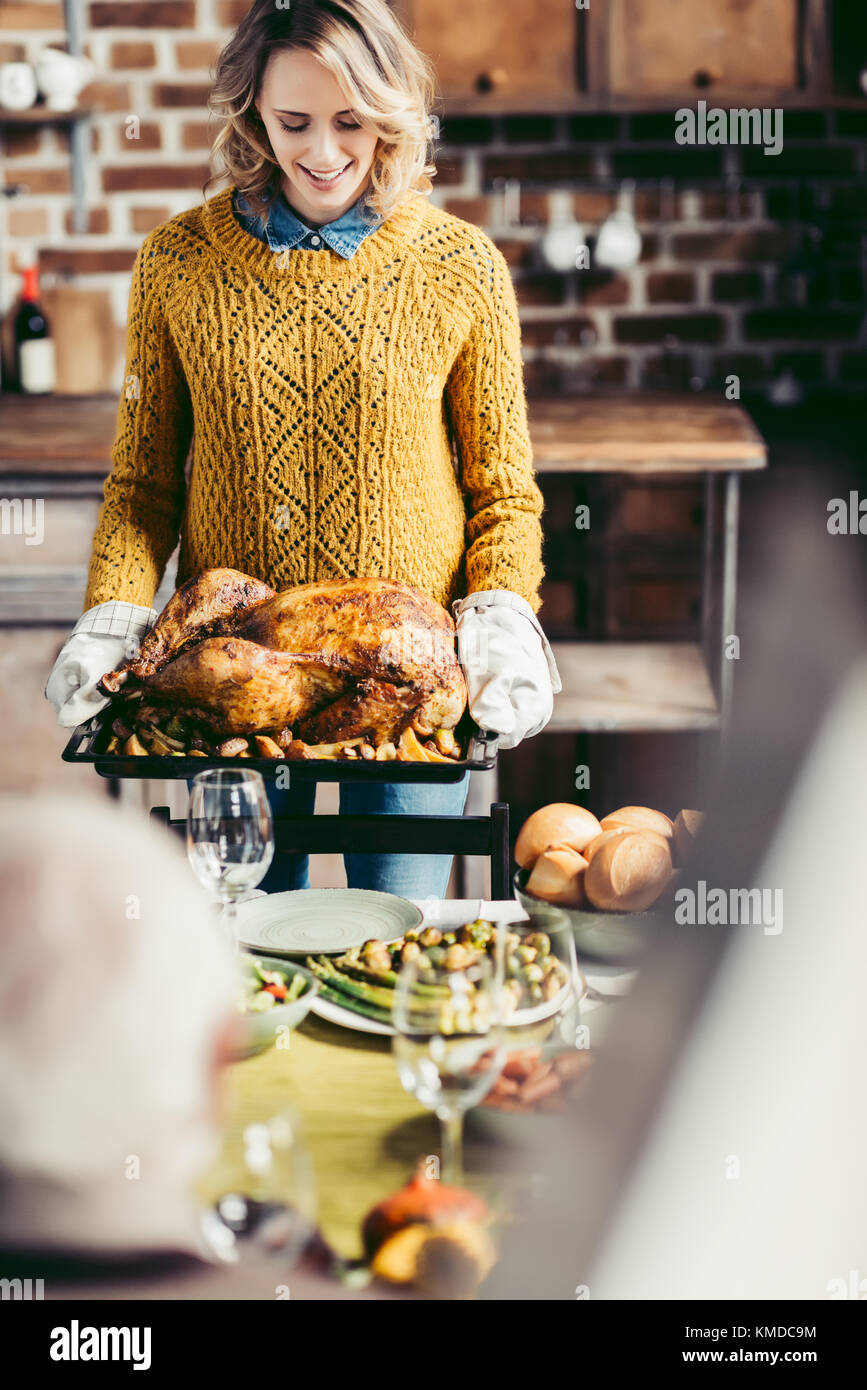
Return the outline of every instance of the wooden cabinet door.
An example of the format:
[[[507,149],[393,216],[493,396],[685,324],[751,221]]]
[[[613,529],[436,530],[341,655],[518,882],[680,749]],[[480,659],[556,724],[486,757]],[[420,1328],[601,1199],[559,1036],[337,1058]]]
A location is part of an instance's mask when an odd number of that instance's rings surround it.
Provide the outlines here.
[[[719,92],[792,91],[799,85],[799,0],[609,0],[610,24],[608,39],[611,96],[636,99],[705,91],[710,101]]]
[[[3,626],[0,630],[0,793],[47,790],[60,797],[71,797],[80,793],[107,794],[108,782],[96,776],[92,767],[63,764],[61,755],[72,731],[58,727],[54,710],[44,696],[44,687],[58,653],[69,635],[69,623],[61,626]]]
[[[507,109],[524,98],[541,99],[546,103],[574,101],[577,87],[577,12],[570,0],[533,0],[533,4],[510,4],[500,0],[397,0],[393,8],[418,47],[433,61],[437,72],[439,93],[446,101],[459,102],[462,108]]]

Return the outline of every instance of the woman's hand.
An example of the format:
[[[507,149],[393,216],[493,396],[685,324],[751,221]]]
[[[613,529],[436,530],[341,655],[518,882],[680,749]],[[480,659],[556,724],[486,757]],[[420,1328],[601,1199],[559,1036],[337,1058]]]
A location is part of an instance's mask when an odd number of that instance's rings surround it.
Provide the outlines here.
[[[157,619],[155,609],[118,601],[112,601],[95,606],[82,615],[59,654],[47,682],[44,693],[57,712],[59,726],[75,727],[90,718],[108,703],[108,699],[95,689],[102,676],[116,668],[126,658],[136,654],[141,639]]]
[[[484,590],[455,601],[451,605],[456,625],[458,657],[467,681],[469,712],[481,730],[498,732],[502,749],[512,749],[523,739],[538,734],[551,718],[554,695],[563,688],[550,645],[528,601],[510,590]]]

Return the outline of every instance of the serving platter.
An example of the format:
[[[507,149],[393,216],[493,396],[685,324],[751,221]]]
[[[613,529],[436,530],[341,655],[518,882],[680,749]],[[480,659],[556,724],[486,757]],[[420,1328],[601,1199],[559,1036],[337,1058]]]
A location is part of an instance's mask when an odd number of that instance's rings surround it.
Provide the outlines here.
[[[98,775],[107,778],[186,780],[209,768],[237,768],[258,770],[267,781],[281,776],[288,781],[426,783],[447,783],[460,781],[468,771],[490,770],[497,765],[498,734],[483,731],[465,714],[455,730],[456,737],[466,744],[467,757],[442,762],[384,761],[357,759],[287,759],[252,757],[198,757],[149,754],[138,756],[105,752],[111,734],[111,724],[117,713],[114,704],[109,706],[75,729],[62,753],[63,761],[75,764],[92,764]]]
[[[369,1018],[316,995],[310,1003],[310,1011],[323,1019],[353,1031],[391,1037],[395,1035],[394,1027]],[[568,982],[554,998],[531,1008],[519,1010],[509,1017],[506,1024],[507,1029],[528,1027],[554,1017],[567,1003],[572,983]]]
[[[393,1027],[362,1015],[317,996],[311,1003],[310,1011],[326,1021],[355,1032],[390,1037],[394,1036],[395,1031]]]

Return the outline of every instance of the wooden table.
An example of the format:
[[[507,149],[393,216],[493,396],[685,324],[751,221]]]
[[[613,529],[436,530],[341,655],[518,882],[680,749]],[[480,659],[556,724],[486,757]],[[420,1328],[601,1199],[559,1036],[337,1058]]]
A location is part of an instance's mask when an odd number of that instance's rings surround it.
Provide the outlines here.
[[[535,467],[539,474],[615,473],[629,477],[702,475],[704,482],[701,635],[699,644],[563,643],[553,645],[564,690],[556,699],[551,732],[634,732],[725,729],[731,705],[734,664],[721,656],[724,639],[735,632],[738,523],[740,475],[767,467],[767,445],[741,406],[718,397],[654,394],[533,399],[528,412]],[[717,487],[722,479],[722,526],[718,604],[715,599]]]
[[[766,467],[766,444],[748,415],[735,403],[713,397],[654,393],[605,396],[530,398],[528,413],[535,468],[539,472],[608,472],[646,474],[670,473],[687,474],[746,472]]]
[[[391,1052],[391,1039],[346,1030],[310,1014],[282,1050],[276,1046],[229,1069],[228,1084],[242,1120],[251,1120],[289,1105],[300,1115],[307,1145],[314,1160],[318,1192],[318,1220],[324,1235],[340,1253],[352,1258],[361,1254],[360,1230],[363,1217],[375,1203],[407,1182],[418,1158],[441,1153],[437,1119],[402,1088]],[[469,1125],[465,1145],[466,1184],[493,1202],[511,1202],[533,1181],[513,1152],[474,1133]],[[418,900],[428,924],[451,925],[483,917],[500,921],[527,920],[515,900],[493,901],[467,899],[446,901],[433,908],[429,901]],[[621,995],[633,976],[620,968],[595,967],[584,972],[590,987]],[[602,1004],[596,998],[582,1001],[581,1016],[596,1019],[594,1037],[600,1034],[601,1016],[616,1012],[616,1005]]]

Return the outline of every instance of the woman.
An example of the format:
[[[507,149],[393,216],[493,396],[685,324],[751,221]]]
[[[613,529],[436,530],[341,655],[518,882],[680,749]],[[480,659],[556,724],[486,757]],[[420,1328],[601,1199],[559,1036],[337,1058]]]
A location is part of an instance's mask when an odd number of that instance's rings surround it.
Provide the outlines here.
[[[101,706],[94,683],[153,622],[152,598],[180,533],[179,582],[210,567],[232,566],[282,589],[324,578],[375,576],[400,578],[454,612],[471,713],[509,749],[549,720],[560,679],[538,620],[542,497],[533,476],[521,363],[518,311],[504,257],[481,229],[430,206],[427,152],[434,75],[382,0],[298,0],[287,11],[257,0],[219,59],[212,105],[224,122],[214,148],[233,186],[149,234],[133,273],[124,400],[90,566],[84,612],[47,685],[62,724],[75,724]],[[348,883],[421,897],[445,895],[449,856],[346,855]],[[459,783],[434,786],[341,784],[340,811],[461,815],[468,790],[468,773]],[[306,856],[277,861],[265,888],[304,887],[308,881]],[[276,813],[312,814],[315,786],[270,793]],[[184,462],[194,440],[188,481]]]

